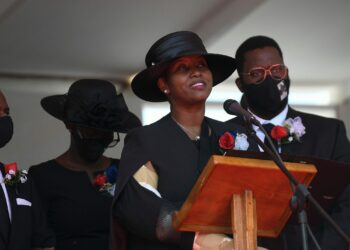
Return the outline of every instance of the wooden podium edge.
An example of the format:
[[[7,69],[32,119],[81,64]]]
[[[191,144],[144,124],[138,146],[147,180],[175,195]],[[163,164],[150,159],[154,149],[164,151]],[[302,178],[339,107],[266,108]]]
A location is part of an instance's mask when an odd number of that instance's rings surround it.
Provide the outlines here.
[[[217,163],[230,163],[232,156],[213,155],[206,164],[210,167],[205,167],[196,182],[194,186],[180,210],[176,214],[173,219],[173,226],[176,230],[181,227],[181,231],[187,231],[192,232],[201,231],[204,227],[201,225],[182,225],[194,202],[196,196],[200,191],[210,176]],[[289,171],[300,172],[306,172],[310,173],[315,175],[307,175],[304,184],[309,185],[316,174],[317,170],[314,164],[307,164],[314,167],[309,168],[305,171],[305,169],[301,170],[300,166],[305,166],[305,163],[298,163],[284,162]],[[279,167],[275,163],[271,164],[272,160],[258,159],[251,159],[247,165],[246,158],[240,157],[232,157],[236,159],[234,160],[240,161],[244,162],[245,167],[249,167],[256,168],[258,162],[260,166],[266,168],[275,169]],[[285,214],[281,217],[285,222],[276,227],[275,230],[257,230],[258,236],[271,237],[277,237],[285,225],[292,212],[291,210],[286,210]],[[224,232],[228,234],[232,234],[232,228],[230,227],[206,226],[206,232],[210,233],[214,233],[219,231]]]

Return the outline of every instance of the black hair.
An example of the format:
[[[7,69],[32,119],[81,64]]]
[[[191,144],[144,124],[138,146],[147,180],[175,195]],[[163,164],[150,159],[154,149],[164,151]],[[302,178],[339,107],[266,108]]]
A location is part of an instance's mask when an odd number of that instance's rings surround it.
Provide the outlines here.
[[[235,57],[235,58],[237,62],[237,70],[239,75],[242,71],[245,60],[245,54],[249,51],[254,50],[259,48],[270,47],[276,48],[280,55],[283,60],[283,55],[281,50],[277,42],[271,38],[270,37],[262,36],[253,36],[244,41],[239,47],[236,52]]]

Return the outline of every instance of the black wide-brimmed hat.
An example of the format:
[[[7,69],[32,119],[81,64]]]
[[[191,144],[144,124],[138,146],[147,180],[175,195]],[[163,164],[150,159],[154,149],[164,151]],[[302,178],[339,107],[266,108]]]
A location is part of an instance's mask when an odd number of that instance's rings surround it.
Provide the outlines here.
[[[80,126],[92,128],[126,133],[131,129],[140,126],[141,123],[137,116],[130,112],[128,109],[122,94],[117,95],[116,89],[112,83],[104,80],[90,79],[82,79],[73,83],[70,87],[67,94],[49,96],[42,99],[41,104],[44,110],[56,118],[63,121],[75,124]]]
[[[157,86],[157,82],[172,61],[184,56],[199,55],[204,56],[211,71],[213,76],[213,86],[225,80],[233,73],[236,68],[236,62],[234,58],[224,55],[208,53],[200,37],[195,33],[188,31],[179,31],[167,35],[161,38],[153,44],[146,55],[145,61],[147,68],[137,74],[133,79],[131,85],[134,92],[137,96],[144,100],[152,102],[156,102],[167,101],[166,97]]]

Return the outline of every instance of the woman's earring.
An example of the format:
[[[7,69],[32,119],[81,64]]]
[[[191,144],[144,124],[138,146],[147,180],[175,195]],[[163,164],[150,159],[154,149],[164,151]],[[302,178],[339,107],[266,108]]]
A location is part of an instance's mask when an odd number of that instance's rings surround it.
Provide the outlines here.
[[[166,95],[168,92],[168,90],[166,89],[163,91]]]

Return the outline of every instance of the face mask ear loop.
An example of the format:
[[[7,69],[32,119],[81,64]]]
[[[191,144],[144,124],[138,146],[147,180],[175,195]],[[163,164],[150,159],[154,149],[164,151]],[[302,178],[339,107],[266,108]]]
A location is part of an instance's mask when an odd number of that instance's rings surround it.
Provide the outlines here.
[[[76,129],[77,133],[77,135],[78,135],[80,139],[84,139],[84,138],[80,130],[78,129]]]

